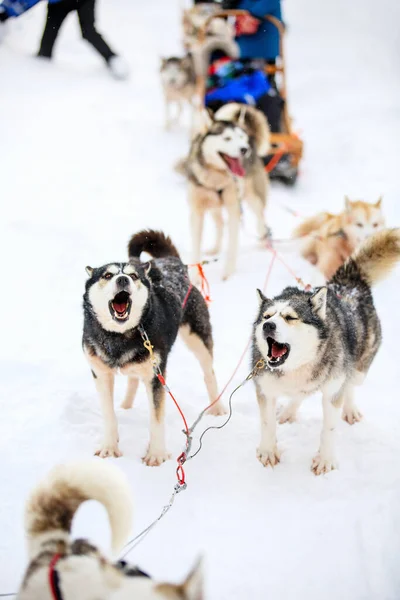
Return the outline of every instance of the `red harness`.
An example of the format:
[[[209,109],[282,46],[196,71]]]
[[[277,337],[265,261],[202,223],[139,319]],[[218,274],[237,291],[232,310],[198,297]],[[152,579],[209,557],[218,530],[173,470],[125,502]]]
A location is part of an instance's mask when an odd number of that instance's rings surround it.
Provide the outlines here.
[[[59,584],[59,576],[57,571],[56,566],[58,562],[62,556],[61,554],[55,554],[52,559],[49,566],[48,577],[49,584],[53,600],[63,600],[60,589]]]

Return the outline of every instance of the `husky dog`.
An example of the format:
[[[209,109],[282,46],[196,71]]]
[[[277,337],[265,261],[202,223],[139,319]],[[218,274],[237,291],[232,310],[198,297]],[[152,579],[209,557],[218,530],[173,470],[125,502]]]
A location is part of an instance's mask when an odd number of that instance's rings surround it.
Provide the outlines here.
[[[164,418],[165,391],[153,369],[157,368],[165,378],[168,356],[179,331],[184,341],[197,358],[202,368],[210,401],[214,401],[218,397],[216,380],[213,368],[213,343],[211,326],[207,305],[197,288],[190,289],[187,268],[181,261],[177,250],[169,238],[160,232],[149,230],[134,234],[128,245],[129,263],[112,263],[96,268],[86,267],[89,276],[84,297],[84,317],[83,348],[90,365],[100,400],[105,426],[103,443],[96,453],[101,457],[122,456],[118,446],[118,429],[113,403],[114,376],[118,370],[128,377],[128,386],[122,408],[130,409],[140,380],[144,381],[150,405],[150,440],[147,453],[143,460],[149,466],[159,465],[169,458],[165,445]],[[152,361],[148,350],[144,345],[143,335],[147,335],[154,350],[155,365]],[[210,410],[210,414],[219,415],[225,413],[221,403],[217,402]],[[144,250],[155,258],[147,263],[140,262],[139,257]]]
[[[195,92],[196,78],[192,56],[188,54],[183,57],[176,57],[162,58],[160,69],[161,81],[164,94],[166,120],[165,125],[166,129],[170,128],[172,124],[171,111],[172,104],[176,104],[177,111],[174,121],[179,123],[184,103],[192,104]]]
[[[263,115],[255,109],[244,106],[240,108],[237,104],[224,106],[214,117],[205,110],[201,114],[202,121],[199,125],[199,132],[193,140],[188,158],[184,163],[184,169],[189,182],[189,200],[191,215],[192,242],[193,248],[192,261],[197,264],[201,259],[201,247],[204,217],[209,210],[215,222],[217,235],[215,245],[208,253],[213,254],[220,253],[223,233],[223,208],[228,213],[228,248],[222,278],[226,279],[235,271],[238,251],[241,208],[241,199],[246,200],[256,216],[259,236],[265,238],[267,231],[263,214],[266,201],[268,181],[258,155],[269,146],[269,130]]]
[[[269,300],[258,290],[260,305],[258,315],[254,325],[252,359],[254,367],[261,358],[266,364],[266,368],[255,380],[255,384],[261,419],[261,440],[256,454],[262,464],[274,466],[280,458],[276,443],[276,400],[280,395],[290,396],[291,402],[278,419],[280,423],[295,420],[297,410],[303,398],[318,391],[322,391],[323,417],[323,426],[319,451],[313,460],[312,467],[315,474],[326,473],[337,467],[334,448],[334,432],[342,408],[344,419],[351,425],[363,417],[353,401],[354,386],[362,383],[379,348],[381,341],[381,327],[373,302],[371,286],[388,275],[395,263],[400,260],[400,228],[382,231],[366,240],[355,253],[336,273],[326,286],[307,293],[291,286],[287,288],[278,296]]]
[[[25,526],[28,545],[29,562],[17,599],[22,600],[109,600],[115,597],[121,600],[179,600],[202,600],[202,578],[200,565],[190,574],[182,585],[165,583],[157,584],[143,571],[122,561],[112,562],[86,539],[71,540],[70,536],[73,517],[81,504],[88,500],[95,500],[101,503],[107,511],[111,528],[113,553],[119,552],[126,541],[132,526],[132,501],[129,485],[122,473],[114,466],[95,460],[88,462],[67,464],[56,467],[33,491],[27,503],[25,513]]]
[[[344,262],[367,237],[381,230],[385,224],[382,212],[382,197],[374,204],[370,204],[361,200],[351,201],[345,196],[345,210],[338,215],[327,213],[320,213],[306,220],[297,227],[293,233],[293,238],[304,238],[301,251],[304,258],[313,264],[329,279]]]

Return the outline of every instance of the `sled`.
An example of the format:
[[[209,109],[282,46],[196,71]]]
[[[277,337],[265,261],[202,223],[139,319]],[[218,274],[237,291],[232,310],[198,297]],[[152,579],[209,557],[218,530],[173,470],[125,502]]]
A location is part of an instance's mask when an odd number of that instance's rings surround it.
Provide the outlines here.
[[[264,70],[267,75],[273,75],[277,76],[276,82],[279,93],[284,101],[281,119],[281,133],[271,133],[271,143],[270,160],[265,167],[271,178],[279,179],[288,185],[294,185],[297,179],[300,161],[303,154],[303,143],[299,136],[292,130],[292,120],[289,115],[287,96],[284,44],[285,26],[278,18],[266,14],[265,19],[269,21],[278,29],[280,50],[276,65],[266,65]],[[239,10],[222,10],[214,12],[207,17],[198,33],[198,41],[200,45],[204,43],[210,24],[214,19],[247,15],[249,11]],[[197,90],[198,98],[204,102],[206,89],[206,75],[200,74],[197,78]],[[279,161],[284,155],[288,157],[290,162],[290,167],[286,175],[279,171]]]

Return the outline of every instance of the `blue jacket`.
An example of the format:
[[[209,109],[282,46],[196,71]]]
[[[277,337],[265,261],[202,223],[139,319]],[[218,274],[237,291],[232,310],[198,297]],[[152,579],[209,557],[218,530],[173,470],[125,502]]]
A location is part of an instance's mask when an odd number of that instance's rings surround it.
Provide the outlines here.
[[[24,13],[37,4],[41,0],[3,0],[0,4],[0,6],[4,8],[9,17],[17,17]],[[61,0],[49,0],[49,3],[55,3]]]
[[[243,35],[236,38],[238,44],[240,49],[240,58],[254,58],[275,59],[279,54],[279,34],[275,26],[268,21],[263,20],[257,32],[252,35]],[[249,11],[251,15],[259,19],[262,19],[267,13],[281,20],[281,5],[280,0],[241,0],[236,8]]]

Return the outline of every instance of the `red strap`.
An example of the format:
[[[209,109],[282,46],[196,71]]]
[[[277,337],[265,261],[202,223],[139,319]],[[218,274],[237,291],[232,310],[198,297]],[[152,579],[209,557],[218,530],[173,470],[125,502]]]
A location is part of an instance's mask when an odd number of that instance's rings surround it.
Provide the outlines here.
[[[57,553],[53,557],[49,565],[49,569],[48,576],[50,589],[54,600],[62,600],[62,598],[59,586],[59,579],[58,574],[56,570],[56,566],[62,555]]]
[[[182,304],[182,309],[184,309],[186,305],[191,292],[193,288],[193,284],[191,282],[188,289],[188,290]]]
[[[201,292],[206,302],[209,303],[211,302],[210,292],[210,288],[209,283],[206,277],[203,269],[202,264],[199,263],[195,266],[197,266],[201,280]]]

